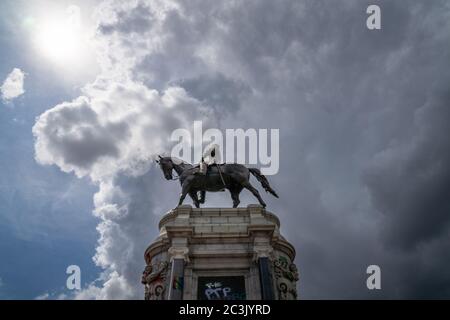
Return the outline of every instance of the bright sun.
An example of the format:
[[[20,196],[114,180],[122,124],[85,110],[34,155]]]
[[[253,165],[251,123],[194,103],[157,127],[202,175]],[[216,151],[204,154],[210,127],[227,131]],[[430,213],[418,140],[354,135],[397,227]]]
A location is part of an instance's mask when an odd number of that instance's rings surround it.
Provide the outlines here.
[[[54,15],[50,15],[42,19],[33,32],[34,36],[35,44],[40,52],[46,57],[56,64],[66,66],[70,65],[73,67],[81,63],[86,59],[87,51],[87,43],[81,22],[80,15],[80,9],[76,6],[69,6],[64,14]]]

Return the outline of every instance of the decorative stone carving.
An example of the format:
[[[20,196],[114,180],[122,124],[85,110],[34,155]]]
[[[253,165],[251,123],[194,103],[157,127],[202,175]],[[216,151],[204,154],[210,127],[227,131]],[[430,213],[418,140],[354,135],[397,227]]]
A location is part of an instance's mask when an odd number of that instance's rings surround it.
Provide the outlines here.
[[[296,265],[283,256],[279,256],[274,262],[274,272],[275,276],[276,288],[278,292],[278,300],[296,300],[297,298],[296,282],[299,280],[299,274]]]
[[[167,272],[169,264],[166,260],[152,265],[147,265],[144,270],[141,281],[141,283],[145,285],[145,300],[163,300],[166,287],[166,280]]]
[[[185,247],[170,247],[168,250],[168,252],[171,258],[171,260],[174,259],[182,259],[186,262],[189,262],[189,248]]]
[[[273,248],[271,247],[259,247],[254,249],[253,261],[258,261],[259,258],[266,257],[270,259],[268,260],[273,260]]]

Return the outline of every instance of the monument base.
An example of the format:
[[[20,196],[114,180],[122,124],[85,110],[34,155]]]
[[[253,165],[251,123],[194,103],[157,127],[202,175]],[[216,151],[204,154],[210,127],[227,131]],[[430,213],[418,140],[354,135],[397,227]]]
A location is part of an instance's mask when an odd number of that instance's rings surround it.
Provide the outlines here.
[[[298,272],[294,263],[295,249],[279,232],[280,222],[276,216],[258,205],[250,205],[246,208],[193,208],[189,205],[184,205],[172,210],[163,216],[159,224],[160,235],[147,249],[145,253],[146,267],[141,281],[145,286],[145,300],[152,300],[275,300],[286,300],[297,299],[296,283],[298,279]]]

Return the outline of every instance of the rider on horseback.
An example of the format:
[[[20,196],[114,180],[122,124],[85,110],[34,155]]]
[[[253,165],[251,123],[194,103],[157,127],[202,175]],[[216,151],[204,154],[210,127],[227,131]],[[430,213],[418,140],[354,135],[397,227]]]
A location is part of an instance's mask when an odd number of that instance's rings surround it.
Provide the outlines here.
[[[218,162],[219,162],[220,155],[218,151],[217,153],[216,150],[219,146],[216,144],[212,144],[214,145],[209,146],[202,156],[201,161],[199,164],[199,167],[195,174],[200,175],[206,175],[208,171],[208,166],[212,165],[216,165],[219,174],[221,178],[221,180],[225,188],[225,183],[222,174],[220,166]],[[222,187],[221,191],[225,191],[224,187],[223,189]],[[207,161],[204,161],[206,157]],[[200,198],[203,198],[203,194],[202,192],[202,197]]]
[[[218,152],[216,154],[216,147],[217,149],[219,145],[213,144],[206,149],[200,161],[198,169],[195,174],[200,175],[205,175],[207,174],[208,166],[216,164],[217,165],[219,161],[217,161],[220,156]]]

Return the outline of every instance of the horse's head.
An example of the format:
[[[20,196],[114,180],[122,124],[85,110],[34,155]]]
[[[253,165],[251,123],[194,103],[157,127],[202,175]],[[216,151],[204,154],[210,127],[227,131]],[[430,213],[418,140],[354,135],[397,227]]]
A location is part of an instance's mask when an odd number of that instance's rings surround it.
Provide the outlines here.
[[[170,157],[162,157],[159,155],[158,154],[159,160],[156,160],[160,167],[163,172],[164,176],[167,180],[171,180],[173,179],[172,172],[174,168],[172,160]]]

